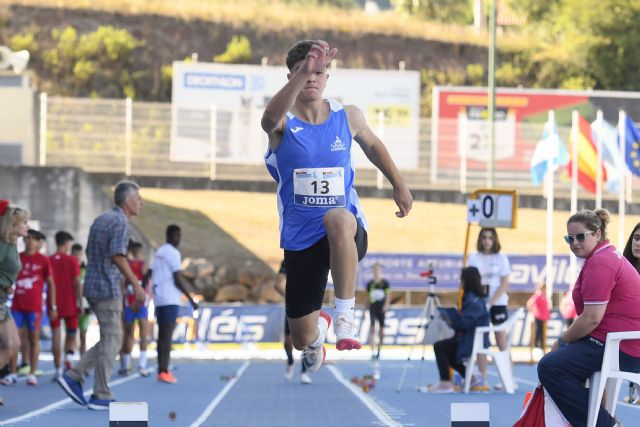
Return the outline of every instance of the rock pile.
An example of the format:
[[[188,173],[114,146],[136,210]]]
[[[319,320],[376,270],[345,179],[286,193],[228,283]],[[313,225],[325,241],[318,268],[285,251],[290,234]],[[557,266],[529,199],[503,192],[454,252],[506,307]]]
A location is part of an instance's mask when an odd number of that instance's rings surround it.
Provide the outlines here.
[[[183,263],[183,276],[194,292],[202,295],[206,301],[218,303],[238,302],[257,303],[284,303],[284,298],[275,290],[275,274],[270,275],[257,273],[249,267],[245,268],[239,267],[217,266],[204,258],[184,258]]]

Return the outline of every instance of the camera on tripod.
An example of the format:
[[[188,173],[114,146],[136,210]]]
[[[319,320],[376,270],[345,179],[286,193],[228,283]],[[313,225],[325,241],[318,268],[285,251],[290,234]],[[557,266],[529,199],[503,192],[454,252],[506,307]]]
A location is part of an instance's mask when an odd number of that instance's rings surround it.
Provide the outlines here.
[[[427,283],[430,285],[436,285],[437,283],[437,278],[434,274],[434,265],[431,261],[428,265],[428,270],[420,273],[420,277],[426,277],[427,279]]]

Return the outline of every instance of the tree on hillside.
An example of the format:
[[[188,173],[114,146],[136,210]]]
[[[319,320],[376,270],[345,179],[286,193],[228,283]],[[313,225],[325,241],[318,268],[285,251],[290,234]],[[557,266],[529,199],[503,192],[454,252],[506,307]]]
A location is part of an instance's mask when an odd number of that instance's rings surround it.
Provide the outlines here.
[[[630,90],[640,90],[640,74],[636,73],[640,66],[640,30],[640,2],[625,0],[552,0],[544,2],[533,0],[510,0],[514,8],[527,14],[531,24],[529,30],[539,35],[545,46],[537,55],[539,60],[557,61],[556,74],[560,71],[564,71],[562,87],[581,88],[591,87],[599,89]]]

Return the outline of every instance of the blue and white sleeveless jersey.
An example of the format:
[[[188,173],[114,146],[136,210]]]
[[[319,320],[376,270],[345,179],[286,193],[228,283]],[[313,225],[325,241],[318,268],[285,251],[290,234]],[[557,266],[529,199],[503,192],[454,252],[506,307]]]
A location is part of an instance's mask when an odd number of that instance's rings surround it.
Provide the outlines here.
[[[300,250],[308,248],[326,235],[326,230],[323,224],[323,218],[328,209],[340,207],[347,209],[355,215],[359,223],[366,229],[368,225],[362,211],[354,185],[355,171],[351,158],[352,137],[343,105],[334,100],[327,100],[330,107],[330,117],[323,123],[315,125],[302,121],[289,112],[286,117],[286,125],[279,145],[275,151],[268,149],[265,158],[266,167],[278,185],[277,192],[277,201],[280,220],[280,247],[289,250]]]

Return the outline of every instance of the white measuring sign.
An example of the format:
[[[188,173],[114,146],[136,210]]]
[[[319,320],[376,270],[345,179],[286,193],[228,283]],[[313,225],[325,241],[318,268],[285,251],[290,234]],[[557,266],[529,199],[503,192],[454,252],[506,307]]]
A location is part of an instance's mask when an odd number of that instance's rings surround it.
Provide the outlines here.
[[[467,222],[472,223],[476,223],[483,227],[490,227],[515,228],[516,224],[517,196],[515,192],[492,192],[488,191],[479,193],[475,199],[469,199],[467,202]]]

